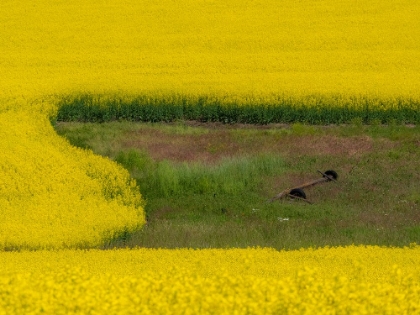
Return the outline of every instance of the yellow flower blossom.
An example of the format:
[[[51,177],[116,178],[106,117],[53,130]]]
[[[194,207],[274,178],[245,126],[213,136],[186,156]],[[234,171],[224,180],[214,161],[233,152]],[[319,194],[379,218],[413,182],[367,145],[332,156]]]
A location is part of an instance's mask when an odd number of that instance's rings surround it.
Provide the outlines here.
[[[279,314],[420,314],[420,281],[419,247],[405,248],[384,248],[372,246],[351,246],[343,248],[323,248],[315,250],[279,251],[267,248],[193,250],[189,249],[168,250],[162,249],[104,250],[73,250],[0,253],[0,314],[44,313],[51,314]]]
[[[34,112],[30,114],[26,111],[0,113],[0,169],[1,173],[0,190],[0,249],[15,248],[53,248],[83,246],[95,246],[123,231],[130,231],[142,226],[145,222],[141,196],[134,181],[126,170],[109,160],[95,155],[91,152],[73,147],[65,140],[56,134],[45,115]]]
[[[63,96],[86,92],[125,95],[208,95],[223,99],[225,103],[268,102],[281,96],[296,98],[296,105],[317,106],[311,95],[339,95],[337,102],[366,96],[371,99],[420,99],[420,2],[416,0],[326,1],[267,0],[263,1],[215,0],[158,1],[112,0],[82,1],[23,1],[1,0],[0,8],[0,249],[44,249],[95,246],[105,239],[142,226],[144,217],[140,192],[127,172],[117,165],[88,151],[75,148],[55,134],[48,119],[57,112],[57,105]],[[269,249],[195,250],[128,250],[90,251],[72,250],[0,253],[0,314],[140,314],[420,314],[419,248],[413,246],[405,249],[390,249],[375,247],[356,247],[280,252]],[[384,105],[371,101],[379,108]]]
[[[50,0],[22,1],[3,0],[0,6],[0,32],[1,70],[0,93],[6,97],[24,96],[33,99],[41,99],[46,96],[89,91],[97,93],[109,91],[136,93],[145,91],[202,94],[250,95],[291,94],[334,94],[419,97],[420,41],[420,3],[415,0],[385,0],[361,1],[356,4],[351,0],[299,1],[289,0],[281,1],[273,0],[257,1],[189,0],[180,2],[164,0],[155,3],[131,0],[122,1],[114,0],[55,2]]]

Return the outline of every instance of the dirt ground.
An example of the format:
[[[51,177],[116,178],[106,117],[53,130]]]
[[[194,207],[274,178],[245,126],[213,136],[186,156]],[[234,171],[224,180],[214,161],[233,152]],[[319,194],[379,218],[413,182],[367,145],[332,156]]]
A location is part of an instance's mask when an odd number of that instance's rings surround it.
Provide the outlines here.
[[[388,149],[394,146],[392,142],[384,140],[379,143],[380,148],[374,146],[373,140],[368,136],[339,137],[335,135],[293,135],[271,132],[270,131],[291,128],[286,125],[254,126],[244,125],[226,125],[218,123],[190,123],[190,126],[200,128],[201,132],[193,133],[172,133],[155,128],[145,128],[131,132],[125,136],[122,145],[127,148],[136,148],[146,150],[153,159],[160,160],[166,159],[178,162],[185,162],[198,161],[206,163],[214,163],[223,158],[264,153],[277,153],[283,156],[298,156],[307,155],[322,156],[326,155],[333,156],[348,156],[356,158],[375,149]],[[255,129],[268,131],[266,132],[255,132]]]

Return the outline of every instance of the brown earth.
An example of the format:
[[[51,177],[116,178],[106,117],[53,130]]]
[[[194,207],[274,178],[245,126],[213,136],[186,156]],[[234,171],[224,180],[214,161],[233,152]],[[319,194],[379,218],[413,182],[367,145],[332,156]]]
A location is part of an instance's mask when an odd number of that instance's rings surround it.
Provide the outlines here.
[[[303,136],[269,132],[253,132],[253,129],[280,130],[286,131],[289,127],[284,125],[265,126],[227,125],[212,123],[194,123],[193,126],[199,128],[202,132],[192,133],[172,133],[154,128],[145,128],[127,133],[122,141],[122,146],[126,148],[136,148],[146,150],[151,157],[157,160],[167,159],[178,162],[185,162],[198,161],[206,163],[214,163],[223,158],[264,153],[277,153],[283,156],[303,156],[307,155],[320,156],[344,156],[357,158],[366,153],[378,148],[374,146],[373,140],[368,136],[338,137],[334,135],[307,135]],[[383,140],[379,145],[383,148],[391,148],[395,145],[390,141]]]

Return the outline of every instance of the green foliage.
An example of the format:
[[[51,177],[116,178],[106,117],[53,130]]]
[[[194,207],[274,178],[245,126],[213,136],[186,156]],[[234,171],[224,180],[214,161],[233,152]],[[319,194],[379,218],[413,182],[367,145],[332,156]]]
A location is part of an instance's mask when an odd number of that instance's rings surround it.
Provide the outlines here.
[[[205,122],[239,123],[258,124],[282,123],[331,124],[353,123],[364,124],[373,122],[378,123],[410,123],[415,124],[420,122],[420,101],[413,99],[380,99],[368,96],[352,97],[346,97],[338,95],[312,95],[297,97],[278,97],[266,101],[254,99],[238,100],[226,100],[222,97],[218,97],[206,95],[199,96],[175,94],[171,95],[140,95],[129,97],[125,96],[111,95],[79,94],[66,96],[61,99],[56,120],[61,121],[101,122],[117,120],[156,122],[160,121],[169,122],[180,120],[195,120]]]
[[[176,164],[166,160],[145,165],[143,172],[139,172],[137,176],[134,176],[139,183],[142,192],[144,196],[152,198],[164,198],[174,196],[179,196],[206,194],[210,195],[225,194],[229,194],[234,195],[246,192],[256,191],[261,183],[262,176],[281,173],[285,167],[284,161],[281,158],[271,155],[248,158],[246,157],[238,159],[227,159],[214,166],[205,165],[201,163],[185,164]]]
[[[119,151],[115,157],[115,161],[119,163],[123,166],[128,170],[129,170],[131,174],[135,174],[140,172],[144,172],[145,168],[146,170],[152,162],[149,156],[144,152],[140,152],[134,149],[131,149],[127,151]]]

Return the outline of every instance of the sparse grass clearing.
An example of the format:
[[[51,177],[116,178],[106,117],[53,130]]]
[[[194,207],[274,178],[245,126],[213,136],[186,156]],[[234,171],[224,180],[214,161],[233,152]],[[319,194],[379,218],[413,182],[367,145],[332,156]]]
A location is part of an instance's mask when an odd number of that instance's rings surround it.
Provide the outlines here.
[[[57,123],[56,131],[75,145],[91,149],[124,165],[136,179],[147,205],[148,224],[141,230],[105,245],[103,247],[162,247],[167,248],[190,247],[196,248],[265,246],[290,249],[331,245],[369,244],[401,246],[420,241],[420,130],[418,126],[394,125],[363,125],[356,121],[351,125],[335,126],[313,126],[300,124],[263,126],[211,124],[181,121],[174,123],[145,123],[113,122],[100,124],[90,123]],[[286,198],[272,203],[266,202],[279,192],[319,177],[317,170],[325,171],[333,168],[339,175],[338,182],[325,183],[305,190],[310,204]]]

